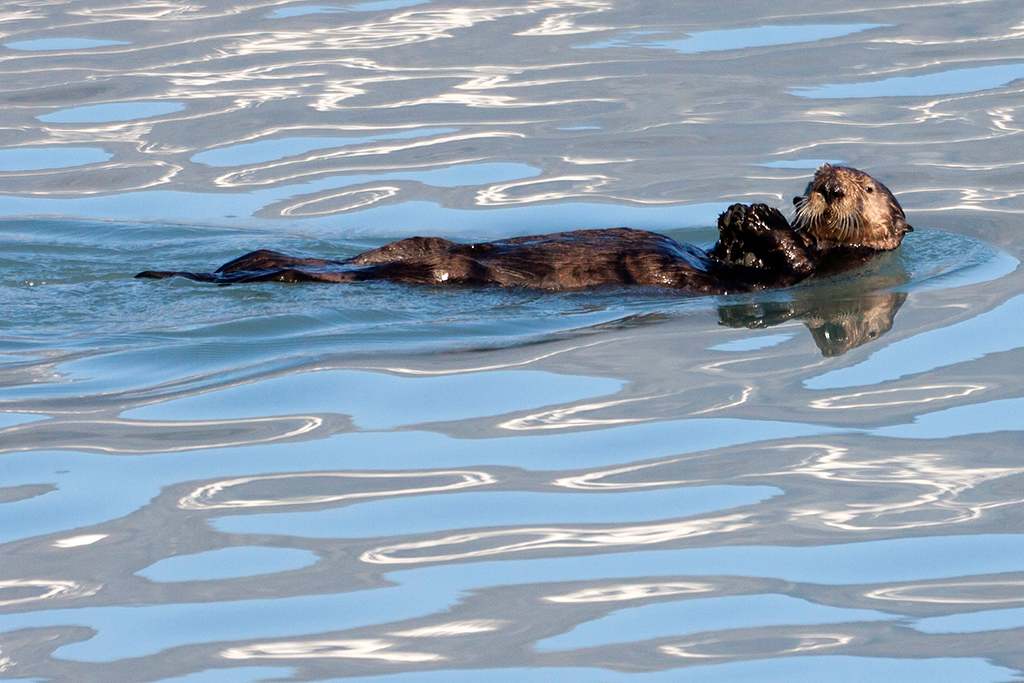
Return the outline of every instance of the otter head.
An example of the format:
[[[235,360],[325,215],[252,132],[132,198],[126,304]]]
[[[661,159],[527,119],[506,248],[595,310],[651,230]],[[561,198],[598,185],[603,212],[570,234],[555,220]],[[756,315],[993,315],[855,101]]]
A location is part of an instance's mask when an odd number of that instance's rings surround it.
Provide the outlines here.
[[[864,172],[851,168],[826,164],[817,169],[803,196],[793,198],[796,209],[793,225],[798,230],[807,232],[825,246],[863,247],[878,250],[891,250],[899,246],[904,235],[914,229],[906,222],[904,212],[896,199],[886,187]]]

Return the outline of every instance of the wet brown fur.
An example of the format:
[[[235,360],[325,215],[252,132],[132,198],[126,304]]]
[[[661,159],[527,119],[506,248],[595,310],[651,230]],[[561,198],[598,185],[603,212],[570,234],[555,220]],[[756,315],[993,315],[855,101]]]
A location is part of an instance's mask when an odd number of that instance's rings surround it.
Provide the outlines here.
[[[796,211],[794,226],[797,230],[805,230],[815,237],[821,249],[830,246],[863,247],[879,251],[892,250],[899,246],[904,235],[913,229],[906,223],[904,211],[887,187],[862,171],[846,167],[825,164],[818,169],[802,196],[793,198]]]
[[[172,271],[145,271],[136,277],[155,278],[182,276],[195,280],[225,284],[258,281],[308,281],[338,283],[379,280],[419,284],[493,285],[551,290],[569,290],[615,285],[674,288],[697,294],[724,294],[791,285],[813,274],[851,267],[876,253],[896,248],[910,228],[898,203],[885,186],[859,170],[825,165],[819,168],[803,195],[795,198],[796,216],[792,227],[778,211],[763,204],[732,206],[718,218],[719,240],[709,252],[655,233],[625,228],[585,230],[468,244],[430,237],[417,237],[396,241],[346,260],[299,258],[264,249],[228,262],[212,273]]]

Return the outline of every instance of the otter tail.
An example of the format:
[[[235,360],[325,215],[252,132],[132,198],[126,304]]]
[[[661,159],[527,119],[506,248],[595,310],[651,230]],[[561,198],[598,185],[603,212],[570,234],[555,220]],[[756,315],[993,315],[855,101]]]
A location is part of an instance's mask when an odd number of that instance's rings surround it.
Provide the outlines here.
[[[134,278],[145,279],[161,279],[180,277],[199,282],[219,284],[223,285],[254,282],[304,282],[345,283],[373,279],[372,274],[367,274],[365,269],[341,270],[329,271],[306,270],[295,268],[283,268],[249,271],[236,271],[228,273],[201,273],[181,271],[144,271],[137,274]]]
[[[162,279],[174,277],[182,277],[196,281],[203,282],[214,282],[218,281],[217,276],[211,273],[200,273],[177,271],[154,271],[148,270],[139,273],[134,277],[140,279]]]
[[[298,258],[268,250],[259,250],[237,258],[219,267],[212,273],[201,273],[186,271],[158,271],[148,270],[137,274],[135,278],[158,279],[181,277],[200,282],[223,284],[264,281],[295,282],[350,282],[361,279],[358,274],[359,268],[354,272],[341,261],[310,258]]]

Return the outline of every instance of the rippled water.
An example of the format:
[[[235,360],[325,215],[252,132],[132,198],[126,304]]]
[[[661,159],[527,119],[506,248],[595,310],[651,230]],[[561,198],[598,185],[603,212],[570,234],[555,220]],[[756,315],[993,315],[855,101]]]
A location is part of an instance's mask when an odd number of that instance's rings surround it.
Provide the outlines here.
[[[13,1],[0,6],[0,680],[225,683],[286,680],[625,682],[700,681],[1012,681],[1024,674],[1024,326],[1024,194],[1020,137],[1024,124],[1024,11],[1010,1],[823,3],[692,3],[675,0],[527,0],[517,3],[392,0],[351,4],[150,0]],[[219,286],[132,278],[144,268],[207,270],[256,247],[337,259],[409,234],[481,239],[576,228],[627,225],[710,246],[717,214],[734,201],[786,207],[823,160],[864,168],[896,192],[916,230],[899,250],[843,276],[750,296],[691,298],[664,291],[612,289],[561,294],[369,284]]]

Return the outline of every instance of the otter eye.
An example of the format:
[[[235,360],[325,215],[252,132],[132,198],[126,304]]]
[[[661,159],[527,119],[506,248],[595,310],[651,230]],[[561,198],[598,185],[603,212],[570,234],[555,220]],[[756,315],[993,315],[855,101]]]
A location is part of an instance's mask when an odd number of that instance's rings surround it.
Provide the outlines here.
[[[874,191],[874,187],[870,185],[869,185],[864,189],[869,193],[873,193]]]

